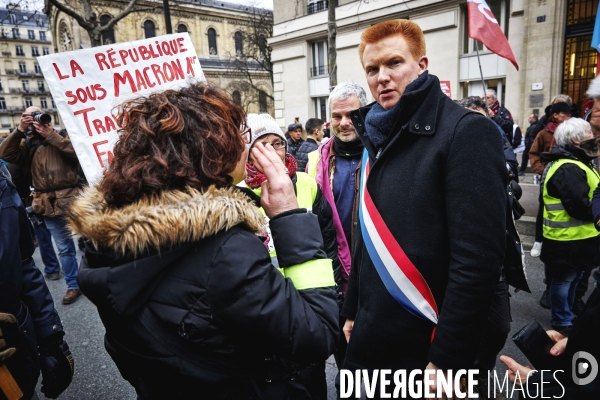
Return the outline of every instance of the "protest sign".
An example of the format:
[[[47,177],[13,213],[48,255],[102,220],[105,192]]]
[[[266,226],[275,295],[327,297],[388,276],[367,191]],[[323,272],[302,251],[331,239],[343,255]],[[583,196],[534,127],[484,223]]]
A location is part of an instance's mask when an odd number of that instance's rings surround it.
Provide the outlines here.
[[[450,81],[444,80],[446,81],[440,81],[440,85],[443,93],[447,95],[447,96],[451,98],[452,97],[451,94]]]
[[[153,92],[180,88],[196,81],[206,81],[188,33],[180,33],[131,42],[115,44],[68,52],[53,54],[37,58],[44,76],[66,128],[89,184],[97,183],[110,162],[114,145],[118,138],[117,106],[130,98],[147,95]]]

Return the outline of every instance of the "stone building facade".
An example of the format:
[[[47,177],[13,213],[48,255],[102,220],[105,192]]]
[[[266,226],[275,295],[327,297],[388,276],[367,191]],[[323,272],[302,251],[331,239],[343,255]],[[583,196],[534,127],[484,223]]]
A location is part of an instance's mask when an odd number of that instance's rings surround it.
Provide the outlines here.
[[[236,4],[211,0],[169,0],[173,32],[188,32],[193,43],[207,81],[225,90],[249,112],[267,112],[273,114],[272,88],[271,75],[256,64],[251,65],[251,76],[257,91],[248,86],[248,77],[232,68],[237,53],[246,51],[247,42],[241,39],[241,34],[248,26],[247,21],[252,12],[248,7]],[[142,10],[133,12],[117,23],[113,30],[103,33],[103,44],[138,40],[167,34],[161,0],[139,0],[137,7]],[[73,18],[59,11],[46,0],[45,12],[48,12],[55,53],[91,47],[88,34]],[[128,1],[116,0],[92,0],[91,4],[103,25],[126,7]],[[82,8],[80,2],[70,1],[66,3],[76,8]]]
[[[36,57],[53,52],[47,17],[42,13],[8,6],[0,10],[0,55],[2,60],[0,64],[0,137],[5,137],[19,124],[22,112],[29,106],[38,106],[53,116],[53,121],[56,127],[61,126],[57,111],[39,66]]]
[[[508,38],[520,67],[519,72],[506,60],[480,46],[481,63],[486,86],[496,90],[502,103],[511,111],[516,123],[526,127],[529,114],[536,112],[542,114],[554,95],[564,92],[568,94],[583,108],[585,90],[596,74],[597,52],[589,47],[599,0],[486,0]],[[338,0],[336,9],[338,82],[352,80],[362,85],[369,92],[357,50],[363,30],[377,22],[397,18],[405,18],[417,22],[425,33],[430,72],[449,84],[452,99],[482,94],[482,86],[474,41],[468,37],[467,4],[466,0],[381,0],[377,1],[351,0]],[[327,61],[327,9],[329,2],[322,0],[274,0],[274,35],[269,41],[273,49],[275,116],[282,127],[299,117],[302,122],[311,117],[328,118],[328,105],[329,83]]]

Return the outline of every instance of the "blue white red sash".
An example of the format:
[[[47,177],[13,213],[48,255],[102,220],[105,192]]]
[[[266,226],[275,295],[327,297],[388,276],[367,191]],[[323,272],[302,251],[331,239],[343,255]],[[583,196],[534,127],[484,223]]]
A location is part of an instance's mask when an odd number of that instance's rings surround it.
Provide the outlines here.
[[[363,239],[369,255],[386,288],[392,297],[409,312],[437,324],[438,318],[438,312],[435,300],[427,283],[421,274],[408,258],[388,228],[374,204],[368,191],[366,185],[370,170],[370,160],[366,149],[364,150],[362,163],[359,217]]]

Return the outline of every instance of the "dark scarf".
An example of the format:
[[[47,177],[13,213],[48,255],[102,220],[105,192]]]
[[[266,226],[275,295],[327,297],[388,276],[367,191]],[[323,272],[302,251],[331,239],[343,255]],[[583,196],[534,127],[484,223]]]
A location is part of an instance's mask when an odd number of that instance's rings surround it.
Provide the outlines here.
[[[358,138],[348,142],[341,141],[337,136],[332,140],[334,140],[333,147],[334,153],[336,157],[347,157],[351,158],[358,157],[363,153],[364,147],[362,141]]]
[[[389,135],[393,133],[392,129],[397,126],[402,127],[407,123],[419,107],[424,99],[423,93],[430,88],[428,84],[431,80],[428,74],[428,71],[424,71],[419,77],[408,85],[401,97],[400,101],[390,109],[386,110],[380,105],[376,103],[372,106],[367,115],[365,121],[365,135],[376,148],[384,144]]]
[[[265,175],[259,172],[253,164],[247,163],[246,166],[247,176],[245,181],[248,186],[253,189],[259,188],[263,182],[267,180]],[[296,158],[290,154],[286,152],[285,159],[285,165],[288,171],[289,178],[292,178],[295,174],[298,168],[298,164]]]

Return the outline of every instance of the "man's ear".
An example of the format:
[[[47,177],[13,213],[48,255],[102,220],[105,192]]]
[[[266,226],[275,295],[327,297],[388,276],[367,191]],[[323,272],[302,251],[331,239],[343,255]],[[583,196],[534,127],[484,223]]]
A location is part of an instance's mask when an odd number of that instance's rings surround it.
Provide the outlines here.
[[[427,56],[422,56],[424,57],[421,57],[418,63],[420,68],[419,76],[420,75],[424,72],[424,71],[428,69],[428,60]]]

